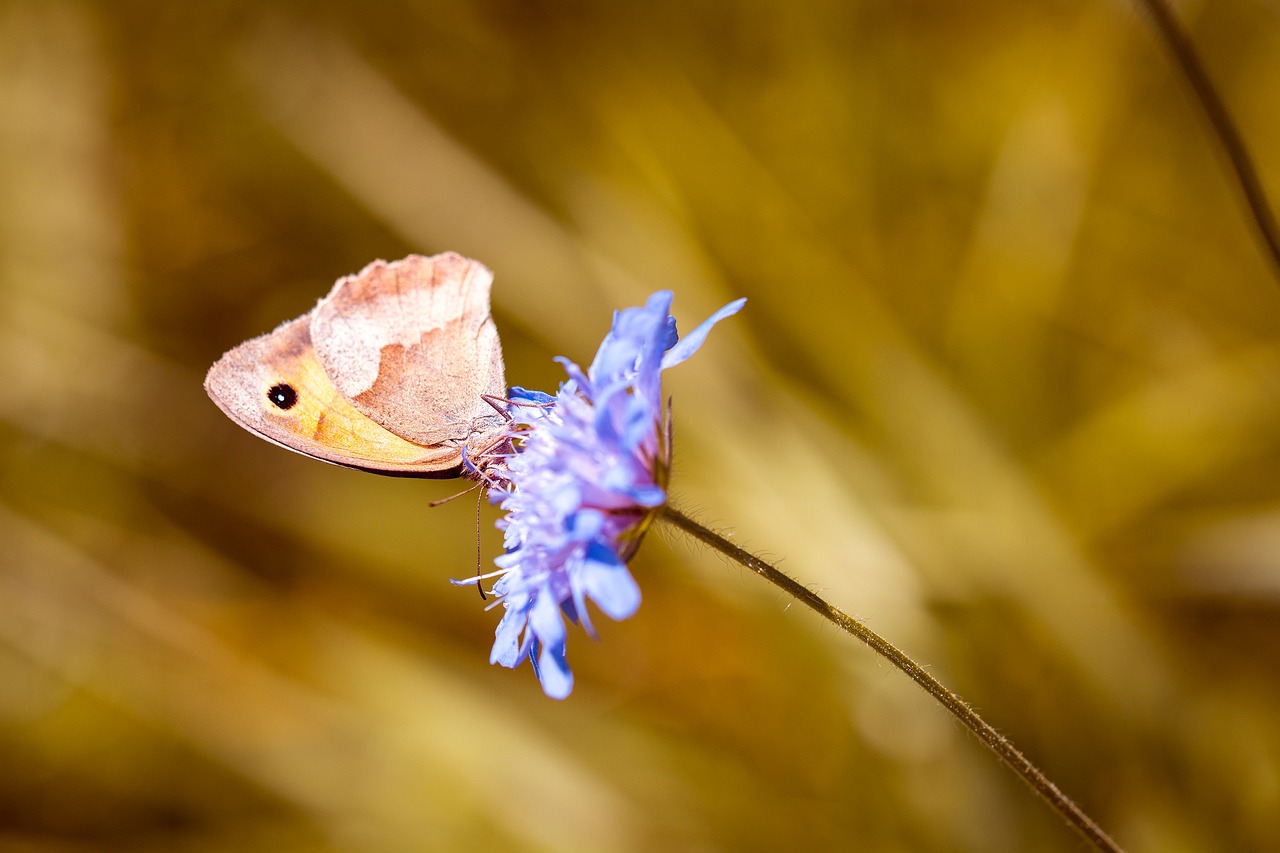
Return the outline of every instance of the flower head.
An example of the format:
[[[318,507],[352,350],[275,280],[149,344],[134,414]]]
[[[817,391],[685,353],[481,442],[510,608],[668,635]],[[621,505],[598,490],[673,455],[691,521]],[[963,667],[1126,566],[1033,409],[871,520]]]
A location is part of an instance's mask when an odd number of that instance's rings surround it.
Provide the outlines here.
[[[586,607],[588,599],[613,620],[630,617],[640,605],[640,591],[626,564],[658,509],[665,503],[670,454],[668,434],[669,412],[661,396],[661,372],[694,354],[714,324],[741,309],[743,298],[728,304],[681,340],[669,311],[673,294],[662,290],[652,295],[644,306],[615,312],[613,324],[586,373],[571,360],[559,358],[569,376],[555,396],[519,388],[511,389],[512,436],[519,450],[497,470],[491,470],[491,499],[506,512],[498,527],[504,530],[505,553],[495,561],[499,569],[492,591],[506,610],[497,630],[490,662],[514,668],[528,657],[547,695],[563,699],[572,689],[573,677],[566,660],[566,618],[594,634]]]

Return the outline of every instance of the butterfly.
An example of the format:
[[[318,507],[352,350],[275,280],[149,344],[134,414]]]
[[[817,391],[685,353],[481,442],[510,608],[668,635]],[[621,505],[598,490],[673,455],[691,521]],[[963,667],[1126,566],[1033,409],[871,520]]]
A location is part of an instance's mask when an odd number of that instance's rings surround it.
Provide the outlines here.
[[[247,430],[288,449],[333,464],[386,475],[435,478],[478,477],[476,466],[505,443],[506,416],[496,408],[507,393],[500,342],[490,311],[491,271],[482,264],[450,251],[429,257],[414,254],[395,262],[375,261],[357,273],[340,279],[313,310],[227,352],[211,367],[205,381],[206,392],[228,417]]]

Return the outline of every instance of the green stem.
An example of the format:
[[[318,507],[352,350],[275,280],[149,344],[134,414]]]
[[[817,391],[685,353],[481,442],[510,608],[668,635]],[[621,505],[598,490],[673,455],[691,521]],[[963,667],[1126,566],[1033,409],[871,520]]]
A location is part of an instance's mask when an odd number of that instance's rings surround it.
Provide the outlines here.
[[[661,512],[661,518],[763,577],[847,633],[862,641],[908,676],[940,703],[1020,777],[1072,827],[1099,850],[1120,853],[1121,849],[1103,830],[1000,733],[993,728],[961,698],[946,687],[906,654],[863,624],[835,607],[773,566],[667,505]]]

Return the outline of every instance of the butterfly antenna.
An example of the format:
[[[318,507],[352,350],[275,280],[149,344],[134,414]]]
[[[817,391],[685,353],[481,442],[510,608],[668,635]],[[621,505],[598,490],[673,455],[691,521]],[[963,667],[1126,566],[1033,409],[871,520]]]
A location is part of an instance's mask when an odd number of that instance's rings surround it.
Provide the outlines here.
[[[428,505],[431,509],[450,502],[471,492],[479,488],[483,484],[478,482],[468,488],[445,498],[430,502]]]
[[[513,406],[518,407],[548,409],[554,408],[556,401],[545,402],[519,401],[482,393],[481,398],[493,408],[508,421],[513,420],[508,408]]]
[[[488,394],[481,394],[481,399],[491,407],[507,421],[511,421],[512,418],[507,409],[510,405],[514,405],[513,401],[502,397]]]
[[[481,501],[482,495],[478,495],[476,506],[476,577],[475,584],[482,600],[487,602],[487,597],[482,587],[481,568],[481,561],[482,557],[481,548]]]

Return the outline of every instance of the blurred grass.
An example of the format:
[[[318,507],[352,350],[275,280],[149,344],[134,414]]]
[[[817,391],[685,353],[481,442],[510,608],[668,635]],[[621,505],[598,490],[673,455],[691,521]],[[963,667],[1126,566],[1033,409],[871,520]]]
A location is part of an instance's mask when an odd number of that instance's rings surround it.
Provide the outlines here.
[[[782,565],[932,667],[1131,850],[1270,850],[1280,847],[1280,400],[1280,294],[1191,98],[1134,11],[1120,3],[591,4],[455,3],[104,4],[10,0],[0,5],[0,763],[0,850],[822,849],[1015,851],[1079,849],[1071,834],[909,682],[739,571],[673,537],[651,536],[633,566],[646,596],[639,616],[570,643],[579,686],[565,704],[544,699],[530,674],[486,665],[496,615],[446,580],[473,571],[473,519],[468,501],[428,510],[452,485],[388,480],[323,466],[254,440],[225,420],[200,392],[202,372],[226,348],[308,309],[336,278],[375,258],[456,249],[491,265],[511,384],[554,388],[554,353],[587,360],[615,309],[669,286],[685,327],[738,294],[750,304],[669,380],[677,417],[676,499]],[[1276,197],[1280,25],[1274,5],[1234,0],[1181,8]],[[485,516],[485,553],[499,548]]]

